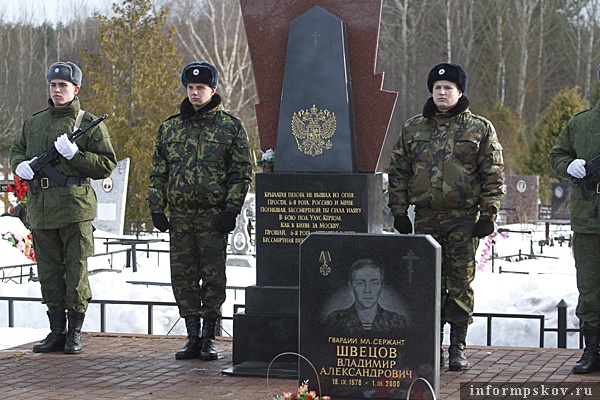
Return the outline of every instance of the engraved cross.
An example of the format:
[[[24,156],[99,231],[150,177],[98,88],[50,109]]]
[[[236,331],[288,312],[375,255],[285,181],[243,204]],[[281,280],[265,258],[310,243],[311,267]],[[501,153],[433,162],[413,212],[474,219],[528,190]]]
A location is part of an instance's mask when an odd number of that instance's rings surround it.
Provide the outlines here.
[[[408,260],[408,264],[407,268],[409,272],[409,283],[412,283],[412,275],[414,271],[413,266],[413,260],[418,260],[419,258],[420,257],[414,255],[414,253],[412,249],[410,249],[408,253],[408,255],[402,257],[403,259]]]
[[[316,48],[317,46],[317,37],[321,36],[315,31],[311,36],[314,37],[314,44]]]

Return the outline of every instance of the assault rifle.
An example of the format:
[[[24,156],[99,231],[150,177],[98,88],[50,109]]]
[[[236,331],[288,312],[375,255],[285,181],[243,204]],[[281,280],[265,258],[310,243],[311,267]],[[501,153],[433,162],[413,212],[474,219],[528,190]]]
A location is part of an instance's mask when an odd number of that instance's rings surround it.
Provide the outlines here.
[[[588,191],[586,178],[590,177],[595,178],[596,182],[600,176],[600,153],[585,163],[586,174],[584,178],[574,178],[573,183],[580,188],[582,195],[583,199],[588,199],[590,196]],[[600,183],[597,184],[600,185]]]
[[[67,177],[55,170],[52,166],[58,164],[58,157],[60,154],[55,147],[53,143],[43,154],[39,156],[29,164],[34,174],[34,178],[30,180],[25,180],[27,183],[32,195],[37,195],[37,189],[33,183],[33,179],[40,176],[42,172],[49,180],[63,185],[66,181]],[[109,117],[106,113],[92,122],[87,128],[83,129],[79,128],[72,133],[68,135],[68,139],[73,143],[103,121]]]

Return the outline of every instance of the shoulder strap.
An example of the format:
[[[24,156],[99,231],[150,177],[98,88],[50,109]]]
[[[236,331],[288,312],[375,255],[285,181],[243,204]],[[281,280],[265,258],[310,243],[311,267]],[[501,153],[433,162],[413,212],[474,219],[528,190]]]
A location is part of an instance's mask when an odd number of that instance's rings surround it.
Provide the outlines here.
[[[79,129],[81,123],[85,112],[84,110],[80,109],[77,116],[74,127],[73,132],[74,132]]]

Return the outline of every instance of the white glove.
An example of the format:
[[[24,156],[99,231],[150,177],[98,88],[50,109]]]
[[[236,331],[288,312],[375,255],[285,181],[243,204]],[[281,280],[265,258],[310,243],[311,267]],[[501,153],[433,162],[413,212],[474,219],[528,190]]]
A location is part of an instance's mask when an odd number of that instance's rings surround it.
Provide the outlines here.
[[[71,160],[79,150],[77,144],[73,143],[68,139],[68,135],[65,133],[58,137],[54,144],[58,152],[62,155],[68,160]]]
[[[586,175],[586,171],[585,167],[586,161],[582,159],[575,159],[575,160],[571,162],[567,168],[567,173],[574,177],[575,178],[580,179],[585,177]]]
[[[25,180],[29,180],[33,179],[34,175],[34,173],[30,165],[30,163],[37,159],[37,157],[34,157],[33,159],[26,161],[21,162],[17,167],[15,171],[15,172],[20,178]]]

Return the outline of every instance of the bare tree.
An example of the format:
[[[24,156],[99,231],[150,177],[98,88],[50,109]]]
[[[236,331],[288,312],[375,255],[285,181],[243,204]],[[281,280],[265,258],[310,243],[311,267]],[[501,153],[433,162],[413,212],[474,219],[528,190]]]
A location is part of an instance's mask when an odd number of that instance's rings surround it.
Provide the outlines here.
[[[3,22],[7,10],[0,9],[0,48],[11,57],[2,58],[0,72],[0,82],[3,92],[0,96],[0,153],[6,152],[10,147],[24,120],[35,112],[47,107],[46,74],[48,66],[53,62],[63,59],[78,62],[78,47],[82,37],[74,32],[85,34],[85,24],[82,16],[75,13],[67,25],[49,23],[43,3],[37,2],[30,8],[20,4],[17,9],[18,22]],[[61,31],[68,31],[68,34],[61,35]]]
[[[495,7],[499,8],[497,14],[495,30],[497,39],[498,65],[496,79],[496,83],[498,90],[497,96],[499,105],[504,107],[506,90],[506,59],[504,39],[507,25],[504,17],[505,13],[503,11],[507,9],[508,2],[501,0],[494,2]]]
[[[455,20],[456,22],[453,29],[455,37],[458,35],[456,39],[457,44],[456,59],[463,63],[467,68],[471,63],[471,57],[473,53],[475,41],[474,32],[474,20],[473,18],[475,6],[475,0],[464,0],[455,4],[456,11]]]
[[[593,74],[592,68],[595,68],[594,58],[598,53],[594,51],[595,47],[595,33],[598,29],[600,14],[599,8],[600,6],[600,0],[591,0],[587,1],[584,9],[586,18],[585,19],[587,27],[586,32],[588,32],[588,45],[585,53],[586,67],[584,73],[583,98],[588,99],[592,90],[591,81]]]
[[[417,90],[417,85],[423,85],[422,81],[417,82],[417,78],[422,71],[418,70],[419,54],[413,50],[419,47],[419,41],[421,37],[418,27],[422,25],[428,6],[427,2],[416,2],[409,0],[384,0],[382,10],[382,23],[379,44],[380,50],[378,54],[378,69],[386,72],[385,86],[401,92],[396,107],[398,119],[405,119],[419,110],[420,106],[417,101],[418,95],[422,90]],[[402,121],[394,122],[391,129],[395,126]],[[407,68],[410,64],[414,68]]]
[[[219,70],[219,92],[226,107],[236,114],[245,114],[249,106],[254,106],[254,87],[249,50],[247,45],[240,7],[238,0],[177,0],[173,6],[173,17],[177,24],[177,36],[181,44],[188,54],[186,58],[197,60],[204,60],[214,65]]]
[[[247,44],[239,0],[173,0],[172,5],[172,20],[175,25],[181,51],[186,61],[199,61],[203,60],[215,65],[219,72],[219,85],[218,92],[222,99],[225,108],[230,110],[245,122],[254,157],[259,152],[260,143],[254,106],[257,100],[249,49]]]
[[[530,48],[530,35],[532,27],[532,22],[534,11],[539,4],[539,0],[513,0],[515,8],[517,23],[516,27],[518,44],[517,83],[517,90],[516,94],[517,98],[517,111],[522,115],[525,104],[526,94],[526,87],[527,71]]]

